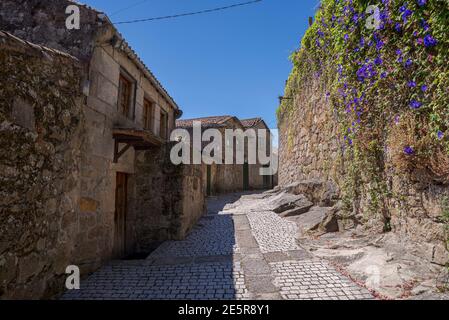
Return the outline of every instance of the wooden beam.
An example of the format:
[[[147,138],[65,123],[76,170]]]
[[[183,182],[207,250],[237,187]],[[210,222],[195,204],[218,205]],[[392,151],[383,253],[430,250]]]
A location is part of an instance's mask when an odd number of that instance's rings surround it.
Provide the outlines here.
[[[115,141],[114,150],[114,163],[117,163],[120,157],[133,145],[130,144],[126,144],[119,152],[119,143],[116,139]]]

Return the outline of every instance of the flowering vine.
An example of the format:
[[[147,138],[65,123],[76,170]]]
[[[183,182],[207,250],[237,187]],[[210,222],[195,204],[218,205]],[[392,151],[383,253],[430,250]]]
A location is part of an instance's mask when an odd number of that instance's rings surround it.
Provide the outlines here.
[[[341,135],[342,150],[346,153],[354,152],[353,162],[364,161],[364,167],[368,163],[373,169],[374,175],[382,175],[387,158],[394,159],[395,169],[411,172],[418,167],[428,167],[431,177],[449,183],[449,169],[439,164],[449,162],[449,1],[413,0],[322,0],[314,23],[308,30],[302,40],[300,49],[292,55],[293,67],[285,91],[285,96],[292,96],[308,83],[310,77],[319,78],[324,88],[325,100],[337,114]],[[367,9],[371,4],[378,7],[378,28],[368,28],[366,23],[371,14]],[[285,99],[278,110],[278,117],[288,116],[294,106],[293,101]]]

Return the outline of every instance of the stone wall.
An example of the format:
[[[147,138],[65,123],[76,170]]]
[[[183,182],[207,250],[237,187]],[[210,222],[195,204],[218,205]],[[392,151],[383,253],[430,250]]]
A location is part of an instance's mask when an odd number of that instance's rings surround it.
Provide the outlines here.
[[[143,98],[154,102],[153,133],[159,134],[159,117],[161,109],[168,114],[168,132],[174,128],[177,106],[126,43],[116,47],[111,46],[111,39],[120,36],[104,15],[84,5],[78,5],[81,11],[81,30],[69,30],[65,29],[65,8],[73,1],[63,0],[41,0],[19,1],[4,0],[0,4],[0,30],[7,30],[30,41],[52,47],[47,49],[16,39],[2,44],[1,58],[5,65],[0,92],[2,103],[2,146],[1,177],[7,184],[1,190],[4,194],[0,219],[2,231],[0,239],[0,297],[29,298],[47,297],[64,290],[63,276],[67,265],[79,265],[82,278],[112,258],[121,258],[145,246],[148,233],[139,231],[135,224],[145,222],[145,214],[151,214],[155,211],[142,212],[136,197],[163,199],[162,205],[172,206],[169,212],[162,210],[155,212],[164,216],[160,223],[149,227],[167,231],[154,239],[163,240],[183,237],[203,212],[204,198],[201,186],[197,187],[200,171],[185,167],[173,177],[164,176],[170,172],[163,171],[160,178],[168,182],[164,191],[156,184],[149,195],[141,193],[147,183],[136,173],[137,153],[132,147],[114,164],[114,149],[113,128],[120,127],[143,129]],[[115,198],[117,172],[128,176],[125,242],[125,253],[115,247]],[[134,79],[135,92],[133,117],[123,116],[117,109],[119,74],[124,71]],[[142,186],[136,186],[137,181],[144,181]],[[159,160],[169,162],[168,157]]]
[[[168,239],[177,240],[183,239],[205,211],[204,191],[202,183],[202,173],[199,165],[182,165],[176,166],[172,164],[169,158],[172,144],[170,143],[160,148],[155,148],[138,154],[136,158],[136,181],[135,190],[136,198],[135,203],[136,223],[137,251],[144,252],[152,249],[155,242]]]
[[[337,189],[341,190],[340,196],[344,198],[345,180],[346,174],[351,167],[349,161],[342,156],[344,151],[344,143],[341,137],[336,116],[330,103],[326,97],[326,90],[319,79],[315,78],[305,83],[300,84],[294,99],[292,108],[280,114],[279,121],[280,137],[279,154],[280,158],[279,183],[282,187],[298,181],[310,180],[331,182]],[[447,235],[445,231],[445,224],[442,219],[443,211],[448,209],[444,204],[444,199],[449,197],[449,186],[411,180],[402,174],[397,174],[390,158],[385,153],[385,181],[389,194],[394,196],[388,198],[383,205],[385,208],[391,230],[428,246],[428,260],[442,265],[448,262],[449,256],[446,246]],[[384,226],[377,226],[378,221],[372,213],[367,212],[368,203],[372,196],[368,191],[370,184],[369,180],[358,181],[360,193],[351,204],[353,212],[348,214],[354,214],[360,223],[364,222],[368,230],[379,232]]]
[[[341,169],[338,158],[341,151],[339,146],[343,144],[339,139],[337,123],[332,108],[325,98],[322,92],[319,81],[311,80],[308,85],[304,86],[295,98],[293,110],[281,116],[279,123],[279,185],[284,186],[302,180],[317,178],[330,179],[339,182],[339,169]]]
[[[0,179],[0,298],[26,298],[49,297],[63,288],[65,280],[65,269],[71,262],[75,252],[76,236],[79,230],[77,211],[80,186],[80,133],[82,122],[82,98],[79,90],[82,82],[80,66],[76,60],[66,55],[27,44],[0,33],[0,64],[2,68],[0,75]]]
[[[96,44],[94,40],[97,36],[101,27],[105,25],[106,21],[101,13],[83,5],[79,5],[81,21],[80,22],[82,27],[78,30],[67,30],[65,22],[68,16],[65,12],[68,5],[76,4],[68,0],[2,0],[0,3],[0,30],[8,31],[18,37],[34,43],[52,48],[69,53],[84,62],[89,62]]]

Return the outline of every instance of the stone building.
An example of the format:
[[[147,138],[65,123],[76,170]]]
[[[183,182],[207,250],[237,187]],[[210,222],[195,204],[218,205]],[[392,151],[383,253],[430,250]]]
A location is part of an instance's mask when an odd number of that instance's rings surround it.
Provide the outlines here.
[[[0,7],[0,58],[2,70],[0,81],[0,141],[2,148],[0,163],[0,298],[32,298],[49,297],[64,290],[65,270],[68,265],[78,265],[83,275],[100,267],[105,261],[151,250],[155,242],[168,239],[182,239],[204,212],[204,194],[200,166],[173,166],[169,158],[170,148],[169,135],[175,126],[175,121],[182,113],[173,99],[118,32],[105,15],[89,7],[66,0],[31,0],[18,5],[16,1],[2,0]],[[66,28],[66,7],[74,4],[80,9],[81,26],[79,30]]]
[[[275,187],[275,180],[277,175],[260,175],[260,170],[263,166],[259,163],[253,165],[249,165],[248,171],[248,185],[250,189],[269,189]],[[245,129],[251,129],[258,130],[262,129],[267,131],[267,139],[268,143],[266,146],[266,154],[269,154],[270,152],[271,137],[270,130],[265,122],[262,118],[254,118],[250,119],[244,119],[240,121]]]
[[[203,188],[206,195],[214,195],[248,190],[269,189],[273,187],[273,176],[265,176],[261,175],[259,170],[262,166],[258,160],[256,164],[249,164],[247,151],[245,148],[245,157],[243,165],[237,162],[234,154],[234,164],[224,164],[225,155],[223,151],[223,164],[214,163],[210,165],[202,164]],[[267,130],[267,147],[266,154],[269,154],[271,137],[269,129],[265,122],[261,118],[257,118],[241,120],[233,116],[226,115],[224,116],[217,116],[189,119],[176,120],[176,124],[177,128],[186,129],[192,134],[193,125],[194,121],[201,122],[201,127],[203,131],[212,128],[216,128],[221,132],[223,139],[223,147],[229,142],[225,140],[225,130],[229,129],[232,130],[263,129]],[[209,142],[203,142],[202,147],[204,148]],[[234,140],[234,148],[238,142]]]

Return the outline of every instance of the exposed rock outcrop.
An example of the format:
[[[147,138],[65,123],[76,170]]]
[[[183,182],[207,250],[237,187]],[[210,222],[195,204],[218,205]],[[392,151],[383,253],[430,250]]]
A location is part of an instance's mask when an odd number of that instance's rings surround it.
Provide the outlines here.
[[[298,224],[298,242],[300,246],[307,249],[316,256],[330,261],[344,273],[374,292],[381,298],[390,299],[449,299],[449,295],[445,293],[449,288],[449,278],[446,268],[437,263],[429,264],[428,260],[433,261],[445,260],[444,252],[439,258],[438,245],[432,250],[428,250],[428,244],[416,242],[409,238],[390,232],[379,235],[368,231],[365,226],[360,223],[360,217],[344,212],[342,203],[332,191],[336,190],[317,180],[308,180],[292,184],[264,194],[263,200],[267,207],[277,211],[279,215]],[[323,194],[328,194],[333,193],[331,197],[333,206],[320,206],[323,202]],[[311,207],[296,206],[301,203],[312,203]]]

